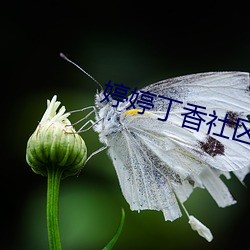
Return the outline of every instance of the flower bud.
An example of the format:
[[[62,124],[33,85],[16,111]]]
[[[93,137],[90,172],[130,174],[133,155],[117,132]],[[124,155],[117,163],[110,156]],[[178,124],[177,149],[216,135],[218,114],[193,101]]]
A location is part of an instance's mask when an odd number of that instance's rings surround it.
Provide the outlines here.
[[[61,102],[56,101],[56,96],[54,96],[52,100],[47,102],[47,109],[44,114],[41,121],[34,132],[29,139],[27,144],[26,159],[27,162],[35,173],[47,176],[48,172],[51,168],[59,168],[55,170],[62,171],[62,177],[65,177],[77,174],[83,165],[87,157],[87,150],[84,142],[80,135],[76,133],[70,122],[67,118],[71,113],[65,113],[66,109],[63,105],[57,114],[56,112]]]

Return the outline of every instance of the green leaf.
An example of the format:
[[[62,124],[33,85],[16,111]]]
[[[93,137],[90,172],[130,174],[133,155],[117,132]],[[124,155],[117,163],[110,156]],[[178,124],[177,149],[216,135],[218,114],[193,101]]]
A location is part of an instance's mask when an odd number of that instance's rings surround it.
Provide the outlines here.
[[[250,114],[248,115],[247,116],[247,117],[250,122]]]
[[[125,212],[123,208],[122,209],[122,216],[119,227],[118,228],[115,234],[111,240],[103,249],[104,250],[111,250],[115,244],[119,237],[123,227],[125,219]]]

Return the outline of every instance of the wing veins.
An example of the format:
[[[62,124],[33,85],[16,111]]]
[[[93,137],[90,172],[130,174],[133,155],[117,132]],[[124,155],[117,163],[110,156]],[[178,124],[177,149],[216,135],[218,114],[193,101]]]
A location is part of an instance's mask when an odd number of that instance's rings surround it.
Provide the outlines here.
[[[131,141],[129,144],[129,139],[133,138],[133,142],[137,144],[140,148],[140,144],[139,146],[136,140],[135,141],[133,136],[130,137],[132,138],[128,138],[128,136],[125,132],[124,134],[126,138],[126,142],[127,140],[128,145],[130,145],[129,150],[130,155],[135,155],[135,156],[138,162],[138,158],[136,154],[133,154],[135,153],[131,151]],[[140,170],[143,176],[143,181],[144,189],[146,193],[147,200],[148,206],[149,204],[149,195],[147,190],[144,176],[144,172],[142,170],[141,166],[139,165]],[[134,177],[135,182],[137,186],[137,189],[135,190],[139,190],[138,184],[136,178],[135,171],[134,173],[134,169],[132,166],[132,169]],[[139,197],[140,197],[139,193],[137,192],[138,201],[140,201]],[[128,130],[127,133],[130,133]]]

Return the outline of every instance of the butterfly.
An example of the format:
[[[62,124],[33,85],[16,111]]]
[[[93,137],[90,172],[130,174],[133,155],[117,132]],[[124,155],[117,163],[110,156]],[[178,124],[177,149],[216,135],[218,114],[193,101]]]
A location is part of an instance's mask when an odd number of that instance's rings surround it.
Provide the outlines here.
[[[219,207],[225,207],[236,203],[227,187],[220,177],[224,175],[228,179],[232,173],[242,182],[250,170],[250,122],[248,118],[250,111],[250,91],[249,74],[244,72],[207,72],[172,78],[154,83],[141,89],[141,93],[150,93],[162,98],[154,98],[152,108],[144,112],[139,108],[131,107],[131,103],[124,101],[118,102],[111,97],[102,102],[104,95],[103,89],[95,95],[95,121],[91,121],[93,128],[99,135],[99,140],[105,146],[96,152],[106,148],[116,170],[122,192],[131,209],[139,211],[148,209],[162,211],[166,221],[173,221],[182,216],[180,205],[188,216],[191,227],[210,242],[213,237],[210,230],[187,211],[183,203],[187,200],[195,188],[199,187],[208,191]],[[192,113],[190,107],[196,107],[196,111],[200,108],[200,112]],[[193,128],[199,123],[199,130]],[[131,100],[132,96],[128,96],[127,100]],[[182,120],[186,119],[186,127]],[[168,111],[166,120],[166,111]]]
[[[166,220],[173,221],[181,216],[181,211],[179,205],[184,203],[196,187],[205,188],[221,208],[236,203],[220,176],[224,175],[230,179],[230,173],[235,174],[241,182],[250,170],[250,143],[229,139],[229,135],[234,135],[237,120],[242,119],[245,123],[250,110],[250,101],[249,78],[248,73],[236,72],[210,72],[208,73],[195,74],[164,80],[147,86],[141,90],[166,97],[166,101],[161,98],[154,100],[154,107],[143,114],[139,114],[137,109],[127,109],[128,103],[124,102],[119,103],[118,107],[114,108],[115,99],[103,104],[99,101],[104,97],[102,92],[96,95],[96,124],[92,127],[99,135],[99,139],[108,149],[108,153],[114,165],[124,197],[130,205],[131,210],[161,210]],[[205,111],[212,116],[216,111],[216,117],[221,120],[227,115],[227,123],[217,122],[212,125],[213,133],[208,134],[207,124],[203,123],[198,132],[188,127],[182,127],[183,114],[183,108],[177,103],[171,106],[167,121],[161,121],[164,117],[169,106],[169,100],[181,100],[185,105],[190,104],[206,107]],[[238,124],[238,128],[243,134],[243,125]],[[220,136],[222,124],[224,127],[223,134]],[[209,240],[213,237],[208,233],[207,239]],[[205,232],[208,229],[203,224]]]

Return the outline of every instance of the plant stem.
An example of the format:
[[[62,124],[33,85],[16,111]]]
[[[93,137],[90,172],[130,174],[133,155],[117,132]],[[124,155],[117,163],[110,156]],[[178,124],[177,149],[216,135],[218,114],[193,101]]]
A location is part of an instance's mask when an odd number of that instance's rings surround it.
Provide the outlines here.
[[[123,208],[122,209],[122,216],[120,224],[115,234],[111,240],[102,250],[111,250],[115,244],[119,237],[123,227],[125,219],[125,212]]]
[[[61,250],[60,234],[59,227],[59,210],[58,212],[59,204],[59,192],[61,176],[63,171],[58,167],[53,166],[55,167],[49,167],[48,170],[47,194],[47,223],[48,235],[50,250]]]

